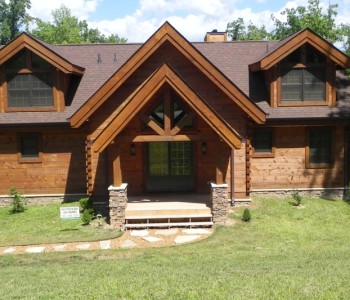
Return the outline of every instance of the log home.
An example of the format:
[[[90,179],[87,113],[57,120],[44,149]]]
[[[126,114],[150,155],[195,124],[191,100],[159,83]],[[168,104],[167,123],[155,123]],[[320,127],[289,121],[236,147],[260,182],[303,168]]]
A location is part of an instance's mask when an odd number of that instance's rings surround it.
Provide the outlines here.
[[[252,195],[285,193],[294,189],[328,197],[343,197],[347,193],[349,179],[348,156],[348,129],[350,109],[350,81],[344,70],[350,67],[350,58],[308,28],[280,41],[261,41],[227,42],[226,33],[214,31],[206,34],[205,42],[190,43],[166,21],[144,44],[51,45],[24,33],[0,49],[0,192],[4,203],[10,187],[14,186],[34,201],[48,202],[57,199],[69,200],[89,194],[96,207],[107,208],[112,224],[121,227],[125,225],[127,204],[136,196],[143,198],[161,194],[163,200],[178,197],[177,205],[186,207],[186,200],[195,195],[206,195],[209,199],[209,221],[200,224],[225,221],[229,202],[248,201]],[[184,220],[183,214],[178,219]]]

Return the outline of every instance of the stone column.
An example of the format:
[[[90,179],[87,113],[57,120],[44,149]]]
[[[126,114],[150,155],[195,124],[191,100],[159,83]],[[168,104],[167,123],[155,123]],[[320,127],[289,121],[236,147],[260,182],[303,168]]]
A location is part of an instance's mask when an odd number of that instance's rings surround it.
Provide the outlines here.
[[[125,211],[127,203],[127,184],[125,183],[118,187],[111,186],[108,188],[109,192],[109,208],[110,224],[114,227],[116,227],[120,229],[124,229],[125,219]]]
[[[228,214],[228,185],[226,184],[219,184],[211,183],[211,192],[212,204],[213,222],[216,223],[223,223],[227,220]]]

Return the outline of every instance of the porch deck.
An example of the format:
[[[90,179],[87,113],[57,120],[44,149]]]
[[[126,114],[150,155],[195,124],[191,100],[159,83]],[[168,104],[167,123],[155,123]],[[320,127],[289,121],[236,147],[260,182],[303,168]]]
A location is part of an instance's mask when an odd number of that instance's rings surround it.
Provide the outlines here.
[[[211,207],[211,202],[210,195],[192,194],[148,194],[141,196],[134,196],[128,197],[128,201],[125,213],[125,228],[172,227],[183,227],[187,226],[191,227],[206,226],[213,226]]]

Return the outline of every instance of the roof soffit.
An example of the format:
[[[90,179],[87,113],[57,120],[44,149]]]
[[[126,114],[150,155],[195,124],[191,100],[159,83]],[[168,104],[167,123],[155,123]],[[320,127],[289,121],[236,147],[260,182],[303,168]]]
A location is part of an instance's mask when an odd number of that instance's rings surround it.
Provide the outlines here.
[[[254,63],[249,66],[251,71],[256,72],[254,71],[268,70],[301,46],[308,43],[320,52],[342,68],[346,69],[350,67],[350,58],[327,41],[315,33],[311,30],[307,28],[294,35],[294,37],[290,39],[272,52],[268,54],[260,60],[258,62]]]
[[[166,64],[158,69],[148,78],[120,105],[112,118],[108,119],[108,124],[104,124],[104,128],[95,139],[94,144],[94,150],[99,152],[103,151],[142,109],[156,94],[166,83],[182,98],[185,103],[205,121],[231,148],[241,148],[241,136],[204,101],[193,90],[187,83]]]
[[[258,124],[264,123],[266,118],[265,113],[256,105],[224,75],[210,62],[191,44],[167,22],[162,25],[125,64],[112,75],[110,79],[86,102],[81,107],[71,118],[71,126],[78,127],[96,111],[133,73],[158,49],[165,43],[168,42],[190,61],[221,90]]]
[[[20,35],[4,47],[0,49],[0,65],[4,64],[8,60],[20,51],[25,48],[29,50],[39,56],[58,69],[65,73],[71,73],[81,75],[84,73],[84,68],[73,64],[56,53],[37,40],[33,38],[29,35],[23,33]]]

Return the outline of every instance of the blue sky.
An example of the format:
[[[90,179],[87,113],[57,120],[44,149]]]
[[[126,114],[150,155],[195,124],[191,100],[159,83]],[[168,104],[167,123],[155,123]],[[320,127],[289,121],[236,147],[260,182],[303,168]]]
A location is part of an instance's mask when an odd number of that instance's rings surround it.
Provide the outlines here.
[[[280,12],[287,8],[296,7],[300,5],[307,6],[307,0],[279,0],[199,0],[31,0],[32,5],[31,14],[46,21],[51,21],[51,10],[59,8],[62,4],[71,9],[72,15],[88,21],[90,27],[97,28],[107,35],[112,33],[127,38],[129,42],[144,42],[167,20],[190,41],[202,41],[206,32],[215,29],[225,31],[227,23],[240,17],[248,24],[250,21],[259,26],[265,25],[268,29],[272,29],[271,13],[280,18]],[[339,7],[336,22],[350,23],[350,0],[319,0],[326,7],[333,3],[338,3]]]

